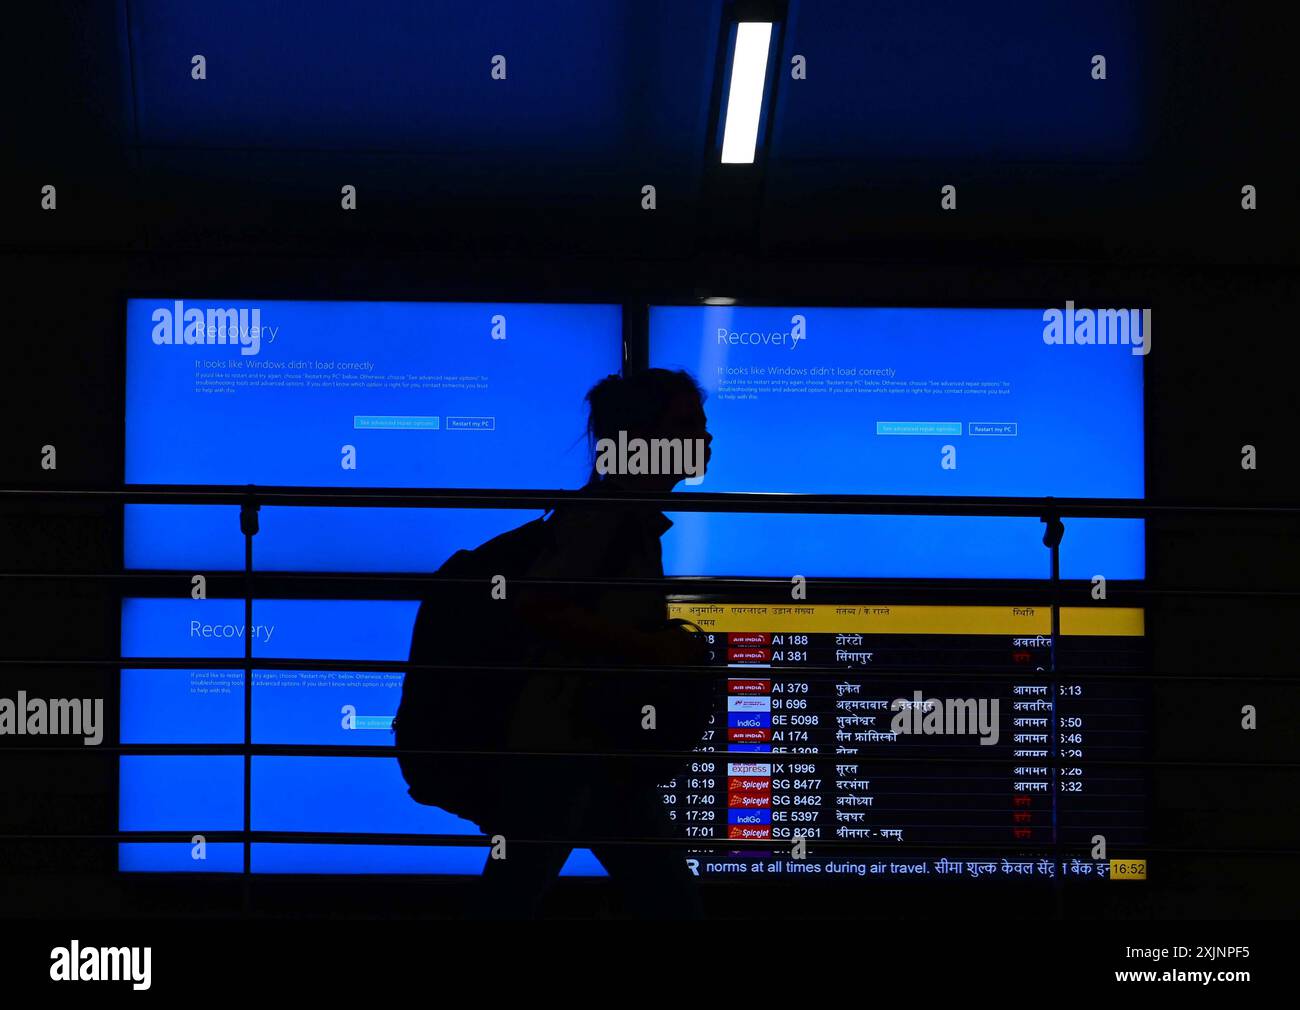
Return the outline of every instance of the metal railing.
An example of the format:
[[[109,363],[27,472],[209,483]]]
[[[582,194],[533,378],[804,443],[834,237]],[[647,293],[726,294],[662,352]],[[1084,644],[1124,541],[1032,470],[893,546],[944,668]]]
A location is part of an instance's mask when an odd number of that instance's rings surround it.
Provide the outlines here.
[[[253,627],[253,603],[259,588],[306,582],[386,595],[426,586],[438,578],[421,574],[336,572],[259,572],[253,565],[260,507],[547,509],[576,500],[599,506],[643,505],[676,512],[1032,517],[1041,520],[1050,563],[1046,579],[961,580],[927,579],[807,579],[809,591],[905,592],[925,597],[1046,599],[1052,617],[1048,679],[1056,690],[1062,597],[1074,591],[1083,601],[1087,593],[1067,586],[1060,576],[1060,548],[1067,518],[1300,519],[1300,505],[1103,499],[720,494],[716,493],[610,494],[555,490],[426,489],[354,489],[246,486],[154,485],[90,490],[30,488],[0,490],[0,502],[26,506],[66,503],[238,506],[245,560],[241,573],[211,572],[214,583],[240,581],[246,628]],[[273,670],[398,671],[452,672],[464,667],[380,660],[256,659],[251,634],[245,634],[243,660],[174,657],[0,658],[0,669],[43,668],[242,669],[244,737],[240,744],[120,744],[94,748],[100,752],[151,754],[239,754],[244,764],[244,829],[202,832],[206,840],[243,842],[245,875],[251,872],[251,843],[279,841],[419,845],[485,844],[483,836],[465,835],[259,831],[252,828],[252,757],[262,755],[394,757],[393,747],[258,744],[252,740],[253,668]],[[672,595],[711,594],[737,589],[790,588],[788,578],[676,578],[654,579],[512,579],[540,586],[598,586],[610,589],[657,587]],[[1218,675],[1070,669],[1069,679],[1169,682],[1236,681],[1300,684],[1300,674],[1270,671]],[[1107,596],[1137,600],[1168,597],[1300,598],[1296,589],[1225,589],[1152,586],[1145,583],[1114,585]],[[512,843],[677,845],[691,849],[772,850],[775,839],[686,838],[510,839]],[[145,570],[105,572],[0,572],[0,581],[100,580],[123,587],[158,586],[176,578],[175,572]],[[1251,771],[1300,769],[1300,762],[1070,760],[1074,763],[1126,768],[1195,767]],[[108,835],[13,835],[9,838],[189,842],[193,831],[118,831]],[[890,844],[889,851],[1022,851],[1030,846],[1020,843]],[[1145,847],[1145,851],[1206,855],[1300,855],[1300,849]],[[638,751],[573,752],[567,756],[602,760],[699,758],[702,752]],[[872,755],[873,764],[1002,764],[1006,760]],[[822,838],[810,841],[810,849],[869,850],[880,847],[860,840]],[[964,667],[941,672],[944,679],[985,679],[1006,669]],[[614,677],[632,670],[653,676],[683,669],[642,665],[603,671]],[[841,667],[799,667],[799,677],[844,676]],[[800,753],[800,762],[833,764],[843,756]],[[530,673],[598,672],[587,668],[548,666]],[[526,760],[542,756],[542,752],[506,751],[490,755]],[[424,750],[429,755],[488,755],[480,751]],[[1034,760],[1055,770],[1062,764],[1053,746],[1051,758]],[[5,749],[88,752],[86,747]],[[505,673],[522,668],[490,665],[475,669]],[[719,667],[697,667],[701,675],[720,676]],[[1052,850],[1059,865],[1065,856],[1057,838]],[[747,760],[772,760],[764,754]]]

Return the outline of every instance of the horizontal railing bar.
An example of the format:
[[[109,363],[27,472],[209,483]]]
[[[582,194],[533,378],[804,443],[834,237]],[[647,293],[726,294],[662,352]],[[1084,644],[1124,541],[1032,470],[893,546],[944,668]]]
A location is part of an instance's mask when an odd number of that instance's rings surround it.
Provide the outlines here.
[[[1154,673],[1147,671],[1092,671],[1068,669],[1040,673],[996,667],[973,670],[964,662],[961,669],[922,670],[821,667],[777,668],[773,667],[663,666],[592,666],[464,665],[417,664],[397,660],[253,659],[257,669],[278,670],[397,672],[426,671],[454,672],[574,674],[676,676],[691,672],[722,678],[759,679],[823,678],[852,676],[925,677],[940,679],[982,679],[1021,682],[1095,680],[1178,682],[1235,682],[1300,683],[1300,674],[1276,674],[1253,672],[1221,674]],[[0,658],[0,667],[115,667],[188,670],[201,669],[244,670],[248,661],[234,658],[168,657],[139,657],[55,659],[57,658]]]
[[[346,757],[391,759],[397,756],[420,756],[586,760],[634,760],[763,764],[782,762],[825,765],[870,763],[876,765],[957,764],[963,766],[992,766],[1003,770],[1008,766],[1056,767],[1205,769],[1267,771],[1300,771],[1300,761],[1219,761],[1188,759],[1098,759],[1053,757],[1019,758],[1009,756],[981,758],[973,746],[970,756],[846,754],[815,754],[784,752],[696,751],[542,751],[427,749],[372,745],[318,744],[228,744],[143,743],[85,745],[0,747],[0,753],[95,753],[143,756],[229,756],[249,753],[255,756],[299,757]]]
[[[455,666],[388,661],[299,659],[279,660],[254,658],[253,663],[259,670],[347,671],[379,672],[512,673],[578,674],[660,676],[676,676],[692,672],[720,678],[761,679],[803,678],[822,679],[869,674],[894,678],[911,677],[962,680],[1038,681],[1045,680],[1147,681],[1172,683],[1205,682],[1300,683],[1300,674],[1276,674],[1256,672],[1214,674],[1156,673],[1146,671],[1062,669],[1049,677],[1032,675],[998,666],[973,669],[963,662],[961,668],[910,670],[906,669],[870,670],[863,668],[807,667],[798,668],[690,666],[668,667],[640,666],[545,666],[509,665]],[[248,662],[236,659],[170,658],[127,658],[115,659],[0,659],[0,667],[124,667],[136,669],[216,670],[243,670]]]
[[[492,843],[487,835],[459,835],[261,831],[205,831],[197,829],[186,832],[175,831],[68,834],[0,834],[0,841],[56,841],[181,842],[190,844],[197,833],[209,844],[219,842],[410,845],[435,847],[464,846],[487,848]],[[507,845],[560,845],[575,848],[609,845],[678,847],[687,849],[788,850],[794,839],[727,839],[712,837],[635,837],[521,838],[507,837]],[[809,853],[822,848],[855,849],[896,853],[915,852],[963,853],[972,852],[1022,852],[1035,848],[1034,857],[1023,857],[1020,861],[1056,860],[1043,849],[1053,844],[1042,842],[972,843],[873,842],[861,839],[805,838]],[[1199,847],[1139,844],[1125,847],[1123,851],[1132,855],[1113,855],[1118,846],[1111,846],[1109,859],[1141,858],[1148,855],[1300,857],[1300,846],[1267,848]],[[1074,850],[1062,845],[1064,851],[1086,854],[1070,856],[1081,862],[1102,862],[1091,857],[1090,845],[1085,843]]]
[[[883,592],[909,592],[952,595],[1033,594],[1049,595],[1052,591],[1049,578],[996,580],[843,578],[806,576],[806,586],[830,590],[850,590],[877,598]],[[663,589],[669,595],[700,595],[720,590],[773,588],[787,594],[791,584],[789,577],[713,576],[666,576],[662,578],[542,578],[518,576],[511,579],[511,584],[525,586],[624,589]],[[443,576],[433,573],[306,572],[256,569],[250,574],[254,584],[271,585],[282,582],[339,582],[353,584],[390,584],[415,588],[436,584],[482,585],[488,581],[486,577]],[[1281,599],[1300,598],[1300,589],[1264,589],[1210,588],[1127,585],[1123,580],[1108,581],[1106,598],[1224,598]],[[187,597],[193,572],[186,569],[136,569],[122,572],[0,572],[0,580],[61,581],[65,580],[137,583],[182,580]],[[194,572],[202,572],[210,583],[223,580],[244,582],[249,576],[239,569],[213,569],[195,565]],[[1086,579],[1060,580],[1060,592],[1090,594],[1092,582]],[[227,596],[209,593],[209,598],[242,599],[242,594]],[[817,600],[800,600],[800,605],[814,605]],[[1089,594],[1087,603],[1095,602]]]
[[[547,509],[570,501],[607,506],[645,505],[668,511],[707,511],[807,514],[820,513],[1000,516],[1132,517],[1163,515],[1300,517],[1300,505],[1272,503],[1243,505],[1214,502],[1159,502],[1136,499],[989,497],[961,496],[878,496],[843,494],[675,493],[624,492],[616,494],[564,489],[408,489],[214,485],[147,485],[112,489],[0,488],[0,501],[90,501],[122,503],[294,506],[413,508],[474,508]]]

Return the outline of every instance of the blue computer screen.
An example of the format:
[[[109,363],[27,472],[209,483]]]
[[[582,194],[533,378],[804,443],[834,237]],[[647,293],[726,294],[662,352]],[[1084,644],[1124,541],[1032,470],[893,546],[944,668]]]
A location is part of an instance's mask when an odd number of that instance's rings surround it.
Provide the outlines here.
[[[584,468],[582,396],[595,379],[619,370],[621,363],[621,308],[608,305],[130,299],[127,308],[126,482],[395,487],[562,487]]]
[[[849,493],[866,495],[1141,498],[1144,493],[1143,362],[1150,345],[1150,313],[1091,309],[1064,302],[1059,309],[828,308],[709,306],[657,306],[650,312],[650,364],[690,371],[705,389],[713,455],[704,478],[688,482],[683,490],[777,494]],[[1010,578],[1046,578],[1049,565],[1038,520],[1009,518],[735,515],[681,513],[665,540],[665,566],[675,574]],[[1063,578],[1141,578],[1143,573],[1143,533],[1141,520],[1071,520],[1061,547]]]
[[[126,482],[133,484],[208,484],[349,487],[577,487],[588,473],[583,396],[596,381],[621,369],[622,311],[615,305],[236,300],[138,297],[127,302]],[[127,599],[122,610],[122,655],[239,658],[248,634],[258,657],[404,659],[408,653],[415,601],[257,600],[252,630],[245,628],[242,600],[191,598],[187,577],[175,598]],[[479,543],[533,515],[509,510],[263,508],[254,562],[263,571],[433,571],[454,550]],[[471,824],[409,800],[394,758],[257,757],[252,766],[252,826],[261,830],[475,833]],[[252,735],[255,743],[392,745],[389,728],[400,697],[401,673],[254,670]],[[120,825],[123,830],[226,830],[242,828],[242,757],[140,754],[121,758]],[[243,742],[243,671],[123,669],[121,685],[121,743],[128,745]],[[243,568],[237,506],[138,505],[124,509],[125,566],[203,572]],[[253,869],[281,872],[478,872],[485,848],[278,845],[258,843],[251,852]],[[130,870],[240,871],[242,846],[215,843],[196,861],[191,844],[127,842],[120,848],[120,866]],[[577,854],[567,872],[599,872],[587,855]]]

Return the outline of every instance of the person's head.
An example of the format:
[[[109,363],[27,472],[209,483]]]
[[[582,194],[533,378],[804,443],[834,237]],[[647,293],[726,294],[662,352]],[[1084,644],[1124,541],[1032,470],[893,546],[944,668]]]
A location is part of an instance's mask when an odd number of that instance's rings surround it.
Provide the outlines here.
[[[587,433],[593,459],[592,480],[615,476],[620,486],[668,491],[684,478],[703,474],[711,455],[709,434],[703,405],[705,394],[693,377],[684,371],[653,368],[622,375],[610,375],[591,388],[585,398],[589,409]]]

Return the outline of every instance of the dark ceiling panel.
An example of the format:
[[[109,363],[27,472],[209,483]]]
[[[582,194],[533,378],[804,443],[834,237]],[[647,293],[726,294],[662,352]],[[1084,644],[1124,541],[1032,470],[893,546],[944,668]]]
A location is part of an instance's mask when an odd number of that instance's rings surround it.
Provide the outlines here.
[[[542,4],[377,0],[362,7],[343,0],[233,0],[213,6],[129,0],[145,206],[151,240],[167,247],[307,247],[320,252],[372,247],[493,253],[617,252],[683,255],[692,248],[691,230],[699,195],[722,0],[670,0],[642,5],[581,0]],[[357,186],[357,212],[340,211],[340,187]],[[642,185],[656,186],[658,207],[653,214],[640,209]],[[206,80],[191,78],[191,57],[206,57]],[[506,79],[492,79],[492,58],[505,56]]]
[[[843,4],[822,0],[792,0],[782,52],[761,204],[756,210],[762,255],[916,259],[1001,258],[1180,260],[1191,262],[1294,262],[1298,253],[1296,148],[1277,127],[1298,88],[1291,14],[1258,19],[1233,6],[1160,0],[1052,3],[943,1]],[[1249,182],[1268,198],[1268,213],[1242,211],[1241,187]],[[790,79],[790,60],[797,54],[807,59],[807,80]],[[1107,57],[1107,80],[1091,78],[1092,55]],[[941,210],[940,189],[956,186],[956,210]]]
[[[711,120],[729,0],[484,0],[478,4],[443,0],[225,0],[221,4],[156,0],[47,0],[11,24],[10,108],[0,249],[132,248],[299,251],[342,255],[386,248],[395,252],[619,255],[743,265],[757,258],[1121,257],[1209,262],[1294,262],[1300,250],[1291,105],[1298,88],[1294,11],[1276,7],[1264,18],[1229,5],[1183,0],[1032,2],[790,0],[777,54],[766,146],[753,166],[719,166]],[[939,186],[958,186],[958,211],[940,215]],[[1240,187],[1258,186],[1259,212],[1240,211]],[[40,189],[58,185],[58,213],[40,210]],[[359,188],[355,214],[338,207],[343,184]],[[1093,53],[1108,57],[1106,82],[1089,76]],[[507,80],[490,79],[491,56],[507,57]],[[657,187],[657,211],[640,209],[645,184]],[[207,80],[192,80],[190,59],[207,57]],[[794,55],[807,58],[807,80],[789,77]]]
[[[595,0],[546,3],[374,0],[362,6],[348,0],[228,0],[220,4],[177,4],[168,0],[130,0],[141,140],[145,146],[219,147],[406,152],[478,159],[507,158],[525,171],[531,161],[622,161],[630,148],[644,152],[666,147],[689,158],[701,149],[721,0],[629,4]],[[205,56],[207,80],[191,79],[191,57]],[[492,60],[504,56],[506,79],[492,79]]]
[[[1133,0],[1096,0],[1082,5],[1021,0],[987,3],[953,0],[852,3],[793,0],[785,39],[772,156],[781,159],[841,159],[854,162],[931,159],[954,161],[1121,161],[1139,158],[1146,144],[1142,97],[1146,70],[1144,23]],[[790,79],[791,59],[798,54],[807,60],[806,80]],[[1093,55],[1106,57],[1106,81],[1091,78]]]
[[[139,236],[132,193],[134,168],[132,102],[126,45],[125,12],[122,0],[91,3],[50,0],[39,5],[14,5],[5,11],[6,56],[0,63],[0,93],[5,103],[0,158],[0,249],[110,248],[136,243]],[[45,186],[54,186],[54,211],[42,208]]]

